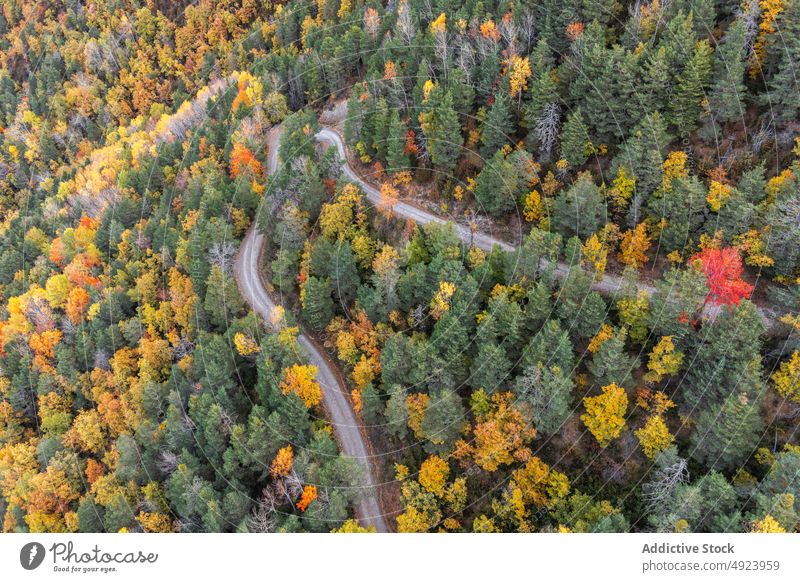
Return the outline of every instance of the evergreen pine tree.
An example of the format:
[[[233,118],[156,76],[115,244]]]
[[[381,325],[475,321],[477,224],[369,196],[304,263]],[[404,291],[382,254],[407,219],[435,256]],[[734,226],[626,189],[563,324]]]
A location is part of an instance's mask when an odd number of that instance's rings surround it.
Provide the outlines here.
[[[706,93],[711,73],[711,49],[708,41],[703,40],[697,43],[691,56],[682,72],[679,76],[675,94],[670,103],[670,119],[680,136],[686,136],[696,127],[701,111],[701,102]]]
[[[776,63],[776,71],[768,83],[769,90],[762,96],[762,100],[766,106],[770,107],[771,115],[775,116],[777,121],[787,124],[796,121],[800,115],[800,46],[800,0],[785,0],[783,10],[777,17],[774,26],[776,39],[768,46],[768,55],[772,61]]]
[[[386,429],[391,435],[400,440],[404,440],[408,432],[408,411],[406,406],[407,390],[397,383],[389,386],[387,392],[389,396],[385,409],[386,425]]]
[[[744,392],[735,392],[728,395],[722,403],[704,410],[698,415],[695,431],[691,437],[691,457],[710,469],[731,470],[739,468],[756,450],[761,433],[762,420],[760,416],[758,403]]]
[[[577,180],[570,188],[562,190],[556,198],[553,211],[552,224],[559,233],[566,238],[577,235],[583,241],[599,230],[602,225],[606,223],[606,205],[600,190],[589,175],[585,173],[579,176]]]
[[[330,267],[331,287],[339,305],[345,310],[351,305],[355,299],[361,281],[358,271],[356,258],[349,241],[340,241],[336,243],[331,256],[332,263]]]
[[[377,102],[369,120],[372,143],[368,144],[376,153],[377,158],[383,161],[386,161],[387,150],[390,125],[390,115],[388,105],[386,99],[381,97]]]
[[[709,95],[710,103],[710,109],[717,120],[723,123],[742,119],[745,108],[744,100],[746,89],[744,83],[744,76],[746,68],[747,47],[746,40],[746,27],[742,19],[737,19],[729,27],[718,47],[714,56],[713,80]]]
[[[396,109],[391,112],[388,131],[388,138],[386,158],[386,163],[387,170],[395,172],[408,168],[409,164],[409,160],[408,156],[405,152],[405,146],[407,130],[405,123],[401,120],[399,112]]]
[[[421,426],[423,432],[428,440],[425,444],[426,451],[433,454],[440,454],[446,451],[450,451],[462,432],[462,426],[465,421],[465,411],[460,397],[454,390],[440,389],[432,393]]]
[[[574,169],[580,167],[588,158],[587,151],[590,141],[587,128],[579,108],[568,115],[560,137],[561,157],[567,161],[570,167]]]
[[[483,388],[490,393],[499,390],[500,386],[510,379],[511,363],[503,346],[487,342],[480,345],[477,355],[473,360],[468,381],[469,385],[476,389]]]
[[[502,91],[495,96],[495,100],[490,108],[482,126],[481,137],[482,146],[480,151],[481,155],[484,159],[488,159],[499,149],[510,140],[508,134],[513,131],[513,126],[510,113],[508,99],[504,92]]]
[[[307,279],[303,286],[302,293],[302,312],[304,318],[315,331],[323,331],[333,317],[333,302],[331,298],[329,283],[312,276]]]
[[[667,96],[670,90],[671,74],[667,57],[666,49],[662,46],[651,51],[643,67],[643,73],[641,97],[641,105],[646,115],[656,112],[664,112],[668,101]]]
[[[558,432],[571,413],[573,382],[557,366],[547,367],[540,364],[535,366],[529,366],[515,379],[514,390],[520,400],[530,406],[532,420],[537,431],[545,435],[550,435]]]
[[[618,332],[602,343],[599,349],[594,355],[591,362],[587,365],[596,385],[603,386],[614,383],[625,388],[632,388],[633,380],[631,373],[639,364],[638,358],[628,356],[625,351],[625,332]]]
[[[445,176],[450,176],[454,171],[461,152],[463,141],[458,115],[453,106],[452,94],[437,87],[432,89],[424,104],[420,119],[420,123],[426,139],[426,145],[430,160],[434,167]]]
[[[714,322],[704,329],[704,333],[695,338],[689,359],[694,363],[687,370],[680,384],[687,409],[720,404],[729,393],[753,390],[761,384],[761,355],[762,343],[760,337],[764,330],[763,324],[754,304],[747,300],[742,300],[738,306],[723,310]]]
[[[501,215],[511,210],[514,206],[519,185],[519,178],[515,166],[509,161],[501,150],[496,150],[494,154],[477,177],[474,195],[481,211],[493,215]]]

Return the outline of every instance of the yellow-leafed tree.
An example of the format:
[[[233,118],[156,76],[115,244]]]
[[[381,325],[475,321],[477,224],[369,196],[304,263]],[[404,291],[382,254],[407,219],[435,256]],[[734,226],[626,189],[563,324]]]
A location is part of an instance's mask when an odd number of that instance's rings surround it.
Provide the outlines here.
[[[283,379],[280,384],[281,391],[285,394],[293,393],[300,397],[308,409],[320,403],[322,399],[322,391],[320,386],[315,380],[318,370],[315,366],[309,365],[301,365],[295,364],[285,370]]]
[[[602,388],[602,393],[597,396],[584,398],[585,413],[581,415],[581,419],[603,449],[612,441],[620,436],[626,425],[625,418],[628,402],[627,394],[624,389],[613,383]]]

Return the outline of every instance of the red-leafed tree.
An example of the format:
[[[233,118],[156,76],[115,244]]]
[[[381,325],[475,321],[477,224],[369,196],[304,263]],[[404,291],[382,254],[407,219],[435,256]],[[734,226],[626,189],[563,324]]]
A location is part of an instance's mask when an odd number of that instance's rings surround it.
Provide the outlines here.
[[[738,305],[741,299],[748,297],[753,290],[753,286],[741,279],[743,268],[742,261],[738,251],[733,247],[721,249],[707,248],[691,257],[690,264],[699,260],[701,264],[701,269],[706,276],[709,292],[706,300],[718,305]]]

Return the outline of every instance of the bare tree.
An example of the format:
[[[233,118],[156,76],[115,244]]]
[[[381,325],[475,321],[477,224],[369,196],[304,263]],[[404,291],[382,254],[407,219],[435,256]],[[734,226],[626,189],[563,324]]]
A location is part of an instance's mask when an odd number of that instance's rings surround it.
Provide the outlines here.
[[[642,489],[644,499],[650,512],[654,511],[658,506],[664,503],[670,498],[677,487],[682,484],[686,483],[689,479],[688,464],[686,460],[676,455],[671,455],[663,466],[653,472],[651,480],[643,484]]]
[[[214,243],[208,251],[208,259],[211,264],[217,266],[227,275],[231,275],[232,271],[233,261],[236,251],[235,245],[229,241],[218,243]]]
[[[558,103],[552,102],[545,105],[542,114],[537,121],[534,128],[535,135],[540,144],[540,156],[544,159],[549,159],[558,136],[560,125],[561,106]]]
[[[761,11],[761,6],[759,0],[748,0],[742,4],[740,15],[746,31],[745,36],[745,41],[748,56],[752,56],[754,49],[760,21]]]
[[[38,332],[52,330],[55,326],[55,320],[52,311],[44,298],[40,297],[33,297],[28,302],[26,306],[25,313],[28,319],[33,322]]]
[[[270,533],[275,531],[277,506],[275,492],[271,487],[267,487],[262,492],[262,496],[246,520],[247,529],[252,533]]]
[[[178,459],[176,453],[169,450],[165,450],[160,453],[157,463],[158,468],[167,476],[176,470],[178,465]]]
[[[413,42],[416,32],[412,14],[407,2],[404,1],[399,4],[398,8],[397,31],[400,37],[407,46]]]
[[[94,361],[94,367],[107,371],[111,369],[110,366],[109,356],[107,352],[102,349],[98,349],[95,354]]]
[[[517,44],[518,30],[516,25],[512,19],[502,18],[498,27],[507,46],[507,53],[509,57],[517,54]]]
[[[475,51],[471,44],[466,37],[460,35],[459,39],[457,51],[458,56],[457,61],[457,65],[462,71],[464,75],[464,79],[465,83],[470,84],[471,82],[472,71],[475,64]]]
[[[522,7],[519,17],[519,28],[520,32],[519,36],[520,40],[523,45],[522,50],[523,53],[528,53],[533,46],[535,39],[535,26],[536,20],[534,12],[527,7]]]

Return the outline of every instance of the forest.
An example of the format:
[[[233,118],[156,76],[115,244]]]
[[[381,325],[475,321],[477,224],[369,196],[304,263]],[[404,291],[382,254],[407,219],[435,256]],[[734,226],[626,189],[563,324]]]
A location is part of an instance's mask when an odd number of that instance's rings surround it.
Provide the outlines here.
[[[456,532],[796,532],[800,524],[800,0],[359,0],[3,1],[0,10],[0,510],[3,532],[373,532]],[[360,427],[348,428],[370,453],[368,461],[353,458],[328,402],[322,365],[340,385]],[[239,270],[248,235],[259,235],[257,279],[274,307],[267,316],[254,305]],[[365,499],[375,500],[382,515],[364,516]]]

